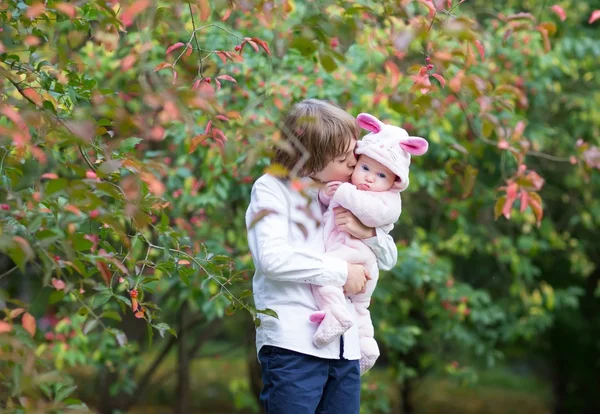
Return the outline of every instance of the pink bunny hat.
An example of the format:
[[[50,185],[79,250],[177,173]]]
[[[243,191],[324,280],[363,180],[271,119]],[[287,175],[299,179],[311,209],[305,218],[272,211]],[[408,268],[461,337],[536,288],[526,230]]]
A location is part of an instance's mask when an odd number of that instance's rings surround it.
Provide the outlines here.
[[[409,170],[411,155],[422,155],[428,151],[428,143],[424,138],[418,137],[412,137],[408,135],[407,131],[399,127],[385,124],[370,114],[362,113],[358,115],[357,120],[360,127],[371,132],[357,142],[355,153],[358,155],[364,155],[369,157],[380,163],[392,171],[398,177],[391,190],[400,192],[406,189],[409,184]]]

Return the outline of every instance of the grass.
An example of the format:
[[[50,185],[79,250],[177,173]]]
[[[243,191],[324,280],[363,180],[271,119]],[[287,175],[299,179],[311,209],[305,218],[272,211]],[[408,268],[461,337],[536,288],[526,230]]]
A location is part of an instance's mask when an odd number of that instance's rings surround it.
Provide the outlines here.
[[[441,376],[432,376],[424,379],[415,387],[413,403],[417,414],[443,413],[448,414],[545,414],[551,412],[551,396],[549,385],[529,374],[518,375],[505,366],[481,371],[478,384],[471,386],[462,386],[455,381]],[[204,350],[204,354],[210,356],[194,360],[190,366],[192,397],[192,409],[189,414],[200,413],[228,414],[239,412],[253,412],[249,410],[241,411],[235,407],[254,403],[253,398],[249,391],[247,367],[244,350],[239,348],[224,355],[215,357],[215,353],[225,348],[224,344],[213,343]],[[159,383],[147,389],[142,402],[129,412],[133,413],[162,414],[171,414],[176,391],[176,375],[167,375],[175,369],[177,360],[174,353],[169,355],[154,375],[153,380],[164,379]],[[382,392],[386,391],[393,406],[397,406],[399,398],[398,391],[386,370],[377,370],[365,377],[366,384],[380,384]],[[364,396],[365,407],[369,399],[381,397],[374,390],[371,396]],[[149,354],[143,358],[148,361],[142,366],[148,366],[153,359],[153,355]],[[87,372],[80,382],[91,380],[92,373]],[[366,411],[370,414],[376,411]]]

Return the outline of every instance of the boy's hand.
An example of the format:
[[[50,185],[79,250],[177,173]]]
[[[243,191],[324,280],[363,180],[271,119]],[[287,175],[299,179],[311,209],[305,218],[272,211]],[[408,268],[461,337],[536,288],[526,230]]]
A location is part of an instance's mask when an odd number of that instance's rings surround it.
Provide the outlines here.
[[[338,229],[346,232],[359,239],[364,239],[374,237],[376,234],[375,229],[364,225],[352,212],[342,206],[334,208],[335,218],[335,223]]]
[[[325,195],[329,198],[333,197],[338,188],[341,184],[341,182],[339,181],[333,181],[328,183],[327,183],[324,190],[323,191]]]
[[[348,274],[346,282],[344,286],[343,285],[344,291],[347,295],[354,295],[366,292],[367,279],[368,280],[372,279],[364,266],[350,263],[348,263]]]

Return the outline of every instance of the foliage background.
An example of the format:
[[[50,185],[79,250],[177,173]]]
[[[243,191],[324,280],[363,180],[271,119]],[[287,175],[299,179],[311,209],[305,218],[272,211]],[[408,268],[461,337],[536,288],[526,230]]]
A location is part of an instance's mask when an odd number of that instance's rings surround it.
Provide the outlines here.
[[[399,265],[382,277],[372,308],[383,353],[378,369],[363,378],[363,412],[491,412],[499,407],[517,412],[597,413],[600,363],[598,305],[600,282],[599,220],[600,114],[597,107],[600,46],[597,41],[600,2],[478,1],[207,1],[8,1],[0,3],[0,227],[0,365],[0,402],[5,412],[44,412],[90,408],[99,412],[140,411],[259,412],[255,396],[260,386],[252,337],[256,313],[248,290],[252,264],[246,245],[243,218],[253,180],[268,169],[269,148],[283,139],[276,125],[291,103],[310,96],[333,100],[353,114],[366,111],[430,140],[430,153],[413,162],[410,188],[403,194],[405,210],[393,233],[399,246]]]

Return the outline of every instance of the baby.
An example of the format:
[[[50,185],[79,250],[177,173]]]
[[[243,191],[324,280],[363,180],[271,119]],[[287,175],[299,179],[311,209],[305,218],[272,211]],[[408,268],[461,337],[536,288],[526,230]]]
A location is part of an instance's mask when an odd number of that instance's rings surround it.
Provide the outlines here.
[[[330,182],[319,192],[319,200],[329,209],[324,213],[323,220],[326,249],[328,253],[352,263],[362,264],[370,273],[371,278],[367,283],[366,292],[349,297],[356,309],[361,353],[360,365],[361,375],[372,367],[379,355],[378,345],[374,339],[374,330],[368,309],[371,297],[378,279],[378,269],[375,256],[371,249],[360,240],[343,231],[337,230],[333,209],[338,206],[348,209],[365,225],[371,227],[380,227],[388,233],[401,214],[401,199],[399,193],[407,188],[409,183],[408,175],[411,155],[422,155],[428,150],[428,144],[425,139],[418,137],[410,137],[404,129],[394,126],[384,124],[370,114],[360,114],[357,118],[359,126],[371,132],[357,143],[355,153],[359,158],[351,178],[351,183]],[[347,331],[352,325],[352,318],[345,306],[344,292],[338,287],[313,285],[312,290],[320,311],[313,313],[309,319],[320,324],[313,337],[314,346],[323,347]]]

